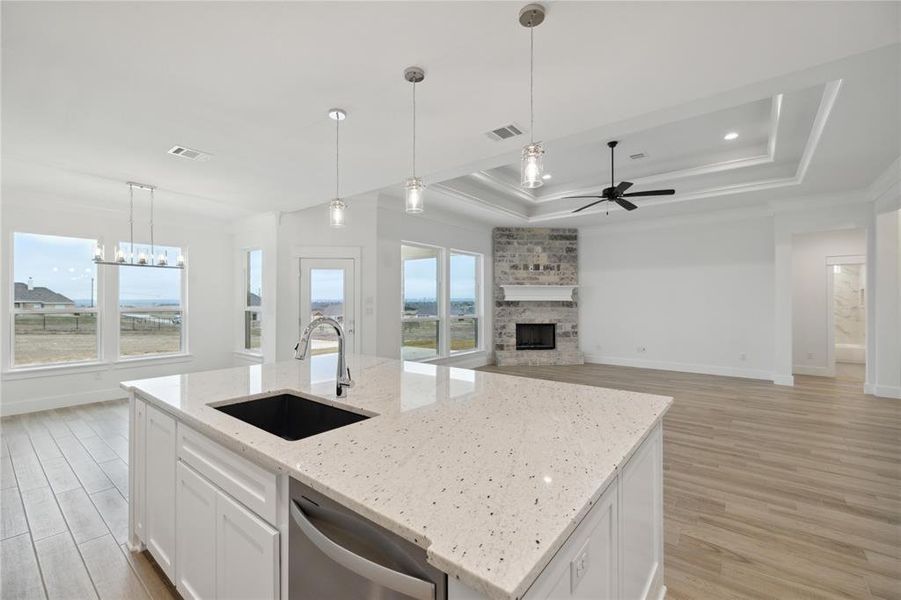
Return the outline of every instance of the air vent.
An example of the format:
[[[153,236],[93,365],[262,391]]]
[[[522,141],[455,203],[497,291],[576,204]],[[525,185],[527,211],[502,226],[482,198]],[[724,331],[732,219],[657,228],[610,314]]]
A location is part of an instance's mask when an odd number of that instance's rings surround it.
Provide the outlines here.
[[[509,124],[485,133],[489,138],[496,141],[500,141],[523,134],[522,128],[515,124]]]
[[[191,160],[205,162],[213,155],[202,151],[181,146],[173,146],[168,152],[169,154]]]
[[[630,159],[636,160],[646,158],[646,154],[644,153],[639,153],[630,155]]]

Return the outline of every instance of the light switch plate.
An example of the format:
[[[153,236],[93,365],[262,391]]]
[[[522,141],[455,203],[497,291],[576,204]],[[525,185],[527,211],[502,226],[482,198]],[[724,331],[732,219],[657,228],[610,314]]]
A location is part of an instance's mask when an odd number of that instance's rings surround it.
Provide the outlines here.
[[[571,593],[574,594],[579,584],[585,575],[589,567],[589,538],[580,549],[576,556],[570,563],[571,579]]]

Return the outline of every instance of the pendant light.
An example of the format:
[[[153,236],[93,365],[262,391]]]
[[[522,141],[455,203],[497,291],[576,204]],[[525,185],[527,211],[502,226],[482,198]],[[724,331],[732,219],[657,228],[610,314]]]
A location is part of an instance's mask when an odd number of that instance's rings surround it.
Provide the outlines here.
[[[127,255],[121,244],[116,248],[114,260],[109,261],[105,259],[105,250],[103,246],[98,244],[95,248],[93,262],[102,265],[142,267],[176,269],[183,269],[185,265],[185,257],[180,254],[176,257],[176,265],[169,265],[167,251],[160,252],[159,256],[155,256],[154,227],[154,198],[155,186],[133,182],[127,182],[129,189],[129,215],[130,239]],[[150,253],[140,252],[136,257],[134,251],[134,192],[136,188],[140,190],[149,191],[150,203],[150,220],[149,224],[150,242]]]
[[[424,187],[421,178],[416,176],[416,84],[424,81],[424,72],[420,67],[408,67],[404,72],[404,79],[412,84],[412,176],[405,181],[405,209],[407,213],[412,214],[422,213],[424,208],[423,203]]]
[[[345,219],[346,203],[340,198],[339,179],[340,172],[339,167],[339,159],[340,141],[339,134],[340,122],[346,119],[347,113],[343,109],[337,108],[329,109],[328,115],[336,124],[336,173],[335,198],[330,201],[329,206],[329,223],[331,228],[343,228],[345,225]]]
[[[545,20],[545,8],[538,4],[529,4],[522,9],[519,14],[519,21],[522,26],[529,28],[530,42],[530,143],[522,148],[521,169],[521,186],[528,189],[537,188],[543,185],[543,156],[545,152],[541,142],[535,142],[533,134],[534,129],[534,29]]]

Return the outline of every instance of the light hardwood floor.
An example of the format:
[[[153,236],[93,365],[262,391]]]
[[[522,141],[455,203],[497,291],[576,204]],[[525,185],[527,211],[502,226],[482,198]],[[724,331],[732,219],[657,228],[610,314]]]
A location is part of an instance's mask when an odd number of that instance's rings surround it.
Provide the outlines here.
[[[835,379],[797,375],[794,389],[751,380],[598,365],[564,367],[485,368],[496,372],[667,395],[676,399],[664,422],[665,581],[669,599],[901,599],[901,401],[863,395],[861,366],[843,365]]]
[[[115,401],[5,418],[0,423],[0,474],[2,478],[0,493],[0,596],[1,600],[50,598],[91,599],[170,599],[178,596],[145,553],[130,553],[125,547],[128,523],[128,409],[126,401]]]
[[[486,368],[491,371],[674,396],[675,402],[664,422],[665,508],[665,576],[669,599],[901,599],[901,402],[862,395],[859,368],[842,368],[837,379],[797,376],[795,389],[758,381],[597,365],[569,367]],[[130,554],[123,546],[127,525],[127,405],[120,401],[2,419],[2,487],[0,533],[2,548],[1,598],[170,598],[176,595],[144,554]]]

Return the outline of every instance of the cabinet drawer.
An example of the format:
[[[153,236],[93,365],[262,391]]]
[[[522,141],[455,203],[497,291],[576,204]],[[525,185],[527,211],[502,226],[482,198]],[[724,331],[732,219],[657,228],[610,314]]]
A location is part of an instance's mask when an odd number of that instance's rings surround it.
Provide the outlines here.
[[[276,524],[277,479],[276,475],[264,469],[179,422],[178,427],[178,457],[251,510],[272,524]]]

